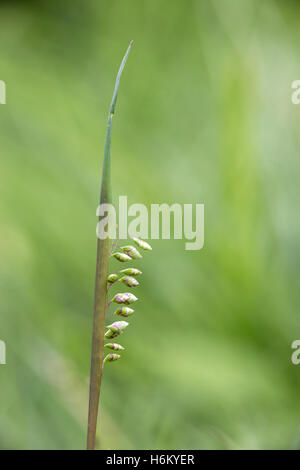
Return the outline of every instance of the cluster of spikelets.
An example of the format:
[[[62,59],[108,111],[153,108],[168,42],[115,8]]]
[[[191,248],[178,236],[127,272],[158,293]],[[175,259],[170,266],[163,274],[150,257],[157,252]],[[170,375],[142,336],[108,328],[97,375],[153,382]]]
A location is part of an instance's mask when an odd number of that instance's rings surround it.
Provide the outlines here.
[[[139,281],[135,278],[143,273],[135,268],[127,268],[109,275],[107,280],[108,284],[107,289],[116,283],[120,282],[131,288],[139,286]],[[130,316],[134,313],[134,310],[127,306],[139,300],[133,293],[118,293],[107,304],[109,307],[113,302],[119,305],[118,309],[111,315],[126,318]],[[138,249],[131,245],[127,246],[119,247],[119,251],[113,252],[111,256],[118,260],[120,262],[126,262],[142,258],[142,256],[138,250]],[[122,334],[129,324],[127,321],[116,321],[111,324],[106,326],[107,330],[105,334],[105,340],[110,340]],[[133,238],[134,243],[140,248],[147,251],[151,251],[152,247],[146,242],[137,238]],[[114,342],[106,342],[103,347],[116,351],[121,351],[125,349],[122,345]],[[104,363],[118,360],[121,356],[116,353],[109,353],[104,359]]]

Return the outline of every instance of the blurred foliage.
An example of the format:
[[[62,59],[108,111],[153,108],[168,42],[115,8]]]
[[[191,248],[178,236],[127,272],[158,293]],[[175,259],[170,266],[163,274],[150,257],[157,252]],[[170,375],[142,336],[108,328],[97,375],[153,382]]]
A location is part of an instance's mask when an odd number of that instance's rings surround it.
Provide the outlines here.
[[[291,342],[300,337],[299,308],[299,143],[300,108],[291,104],[291,82],[299,77],[299,2],[241,0],[178,1],[68,1],[0,1],[0,78],[7,83],[7,104],[0,107],[1,166],[0,205],[1,210],[0,337],[7,342],[7,366],[0,366],[0,448],[31,449],[85,448],[96,244],[95,230],[106,118],[117,68],[130,39],[136,40],[122,82],[113,132],[112,164],[114,196],[129,194],[129,203],[205,203],[205,248],[198,252],[186,252],[183,241],[153,241],[153,252],[135,265],[144,272],[135,316],[122,341],[127,350],[119,362],[106,366],[101,403],[102,448],[210,448],[300,448],[300,368],[291,364]]]

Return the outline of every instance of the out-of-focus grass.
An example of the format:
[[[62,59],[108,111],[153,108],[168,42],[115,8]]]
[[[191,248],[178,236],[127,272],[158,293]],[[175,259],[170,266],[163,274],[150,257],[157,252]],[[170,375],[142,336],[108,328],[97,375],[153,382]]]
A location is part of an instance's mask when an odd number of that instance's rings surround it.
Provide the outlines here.
[[[106,117],[116,69],[130,39],[136,40],[123,81],[113,139],[113,194],[129,194],[129,202],[155,203],[160,202],[205,202],[205,248],[199,252],[186,252],[183,241],[154,241],[153,252],[138,264],[144,272],[136,314],[123,342],[127,349],[121,361],[106,368],[102,394],[102,444],[104,448],[296,448],[300,445],[299,407],[300,369],[290,363],[290,343],[300,335],[299,312],[299,228],[298,205],[300,109],[290,103],[290,83],[298,77],[298,2],[256,1],[200,1],[102,2],[0,2],[0,78],[7,82],[7,104],[0,107],[1,158],[0,337],[7,342],[7,366],[0,366],[0,448],[84,448],[87,410],[95,252],[95,224]]]

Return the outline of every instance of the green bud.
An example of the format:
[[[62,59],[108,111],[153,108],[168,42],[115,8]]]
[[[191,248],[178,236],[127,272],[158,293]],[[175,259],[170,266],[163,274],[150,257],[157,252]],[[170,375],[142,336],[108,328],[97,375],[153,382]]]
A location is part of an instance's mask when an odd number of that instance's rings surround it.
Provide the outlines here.
[[[123,246],[125,247],[121,247],[122,251],[132,258],[133,259],[137,259],[142,258],[142,256],[136,248],[132,246]]]
[[[105,357],[103,362],[106,363],[106,362],[110,362],[118,360],[121,356],[118,354],[111,353],[109,354]]]
[[[118,275],[116,274],[110,274],[108,277],[108,282],[112,284],[116,282],[118,279]]]
[[[105,334],[105,338],[112,339],[119,335],[121,333],[119,332],[115,332],[111,330],[108,330]]]
[[[124,253],[116,252],[117,253],[113,253],[111,256],[115,258],[119,261],[122,262],[126,262],[131,260],[132,259],[129,255]]]
[[[135,268],[126,268],[128,269],[121,270],[120,273],[128,275],[133,276],[141,275],[142,273],[141,271]]]
[[[139,247],[143,249],[148,251],[152,251],[152,247],[146,242],[137,238],[133,238],[133,240],[136,244]]]
[[[125,276],[121,278],[120,277],[119,281],[124,283],[125,284],[129,287],[135,287],[139,286],[139,282],[133,277],[129,276]]]
[[[119,303],[117,304],[121,304],[123,303],[128,305],[134,302],[139,299],[137,297],[130,293],[118,293],[113,297],[112,302]]]
[[[103,346],[105,347],[113,350],[125,350],[125,348],[119,344],[117,343],[107,343]]]
[[[105,327],[107,328],[114,333],[118,334],[122,333],[125,328],[129,325],[129,323],[125,321],[117,321]]]
[[[134,310],[128,307],[122,306],[121,305],[114,313],[114,315],[118,315],[123,317],[127,317],[131,316],[134,312]]]

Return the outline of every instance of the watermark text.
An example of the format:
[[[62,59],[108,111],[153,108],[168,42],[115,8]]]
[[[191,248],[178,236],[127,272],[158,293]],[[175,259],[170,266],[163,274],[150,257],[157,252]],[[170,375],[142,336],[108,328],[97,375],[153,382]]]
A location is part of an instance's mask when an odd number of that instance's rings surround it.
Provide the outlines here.
[[[185,250],[199,250],[203,248],[204,244],[204,204],[182,204],[176,203],[169,205],[165,203],[159,204],[151,204],[150,211],[146,205],[137,203],[128,206],[127,196],[119,196],[118,212],[113,204],[102,204],[98,206],[96,214],[99,218],[96,230],[97,238],[102,239],[110,238],[117,239],[117,226],[118,228],[118,238],[123,239],[136,237],[143,239],[186,239]]]

